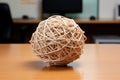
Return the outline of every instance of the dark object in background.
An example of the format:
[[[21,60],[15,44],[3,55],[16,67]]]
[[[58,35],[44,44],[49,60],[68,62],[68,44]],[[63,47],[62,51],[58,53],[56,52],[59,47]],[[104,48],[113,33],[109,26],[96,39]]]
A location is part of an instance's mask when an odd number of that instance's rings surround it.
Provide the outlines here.
[[[95,20],[96,19],[95,16],[91,16],[90,19],[91,20]]]
[[[12,34],[13,26],[13,22],[11,17],[10,8],[9,10],[9,5],[5,3],[0,3],[0,43],[8,43],[12,41]]]
[[[44,18],[44,14],[57,15],[55,14],[64,16],[68,13],[82,13],[83,11],[83,0],[42,0],[42,16],[43,14],[42,19],[46,19]],[[50,17],[49,15],[48,17]]]
[[[24,16],[23,14],[22,19],[29,19],[29,16],[25,15]]]

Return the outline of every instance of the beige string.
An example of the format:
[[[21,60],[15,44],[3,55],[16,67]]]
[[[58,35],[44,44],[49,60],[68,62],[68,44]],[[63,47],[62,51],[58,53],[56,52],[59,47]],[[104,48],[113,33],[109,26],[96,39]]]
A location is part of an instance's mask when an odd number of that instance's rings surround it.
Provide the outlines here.
[[[49,63],[51,65],[64,65],[69,63],[75,60],[80,57],[80,56],[83,52],[83,48],[86,40],[86,36],[84,35],[84,31],[77,25],[73,19],[70,19],[62,16],[56,15],[54,16],[52,16],[45,20],[39,23],[39,24],[36,30],[32,35],[30,42],[32,44],[32,48],[36,55],[40,57],[43,61]]]

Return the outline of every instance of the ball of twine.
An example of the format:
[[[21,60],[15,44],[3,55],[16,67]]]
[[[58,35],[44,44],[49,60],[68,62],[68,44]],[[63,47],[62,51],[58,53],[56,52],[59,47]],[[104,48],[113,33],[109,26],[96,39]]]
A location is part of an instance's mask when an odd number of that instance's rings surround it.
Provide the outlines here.
[[[84,31],[77,25],[73,19],[70,19],[62,16],[56,15],[58,16],[52,16],[45,20],[40,22],[36,30],[32,35],[30,42],[32,46],[32,48],[36,55],[40,57],[42,61],[49,63],[51,65],[65,65],[75,60],[80,57],[80,56],[83,52],[83,48],[85,43],[86,37],[84,34]]]

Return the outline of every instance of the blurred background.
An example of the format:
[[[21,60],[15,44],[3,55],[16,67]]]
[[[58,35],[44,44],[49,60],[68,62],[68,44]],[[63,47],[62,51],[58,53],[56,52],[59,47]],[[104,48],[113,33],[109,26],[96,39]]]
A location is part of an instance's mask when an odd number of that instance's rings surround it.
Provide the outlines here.
[[[3,15],[5,16],[5,14],[3,8],[0,8],[0,16],[2,16],[0,20],[0,43],[29,43],[29,41],[33,32],[34,32],[37,26],[40,21],[45,19],[53,15],[61,15],[74,19],[80,26],[85,32],[85,34],[88,38],[87,43],[115,43],[119,44],[120,42],[120,36],[119,38],[120,32],[120,8],[120,0],[11,0],[0,0],[0,5],[1,3],[3,7],[3,3],[9,7],[5,12],[8,14],[6,14],[7,16],[9,15],[10,17],[3,17]]]

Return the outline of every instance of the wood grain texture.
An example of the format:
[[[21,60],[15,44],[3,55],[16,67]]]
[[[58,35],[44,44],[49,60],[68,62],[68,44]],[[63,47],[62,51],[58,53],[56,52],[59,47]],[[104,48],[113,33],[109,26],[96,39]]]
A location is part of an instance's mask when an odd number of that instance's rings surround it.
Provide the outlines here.
[[[85,47],[84,53],[80,58],[75,61],[71,63],[66,66],[60,67],[49,67],[47,63],[41,62],[39,58],[35,56],[31,48],[30,44],[0,44],[0,80],[120,80],[120,57],[119,59],[120,53],[120,45],[110,44],[86,44]]]

